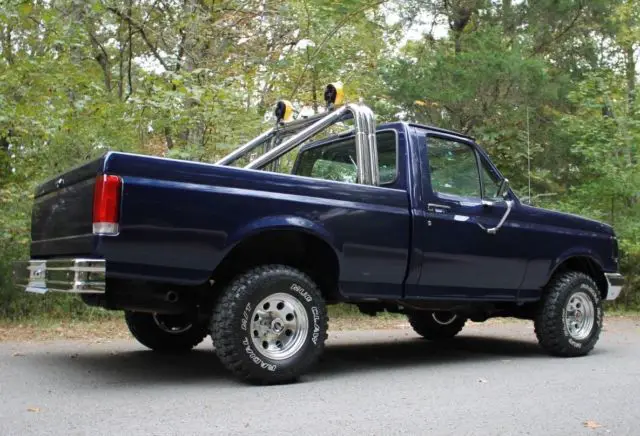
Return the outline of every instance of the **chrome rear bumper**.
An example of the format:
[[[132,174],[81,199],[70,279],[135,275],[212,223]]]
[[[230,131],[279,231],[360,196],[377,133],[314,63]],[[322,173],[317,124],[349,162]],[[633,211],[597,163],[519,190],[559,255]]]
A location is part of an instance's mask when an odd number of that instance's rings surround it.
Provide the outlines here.
[[[105,294],[106,262],[101,259],[81,259],[67,259],[33,260],[14,263],[13,269],[14,281],[16,285],[24,287],[26,291],[41,294],[50,291],[72,293]]]
[[[614,300],[620,295],[624,282],[624,278],[622,274],[616,273],[604,273],[607,280],[608,287],[607,296],[606,300]]]

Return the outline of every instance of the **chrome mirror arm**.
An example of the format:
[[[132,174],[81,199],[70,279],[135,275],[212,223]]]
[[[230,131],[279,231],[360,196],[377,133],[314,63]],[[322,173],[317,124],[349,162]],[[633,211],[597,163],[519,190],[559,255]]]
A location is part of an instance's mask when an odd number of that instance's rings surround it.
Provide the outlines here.
[[[496,226],[492,228],[488,228],[484,227],[481,223],[477,222],[478,226],[489,234],[494,235],[499,231],[504,224],[506,220],[510,214],[513,207],[514,202],[511,200],[506,200],[507,209],[499,222]]]

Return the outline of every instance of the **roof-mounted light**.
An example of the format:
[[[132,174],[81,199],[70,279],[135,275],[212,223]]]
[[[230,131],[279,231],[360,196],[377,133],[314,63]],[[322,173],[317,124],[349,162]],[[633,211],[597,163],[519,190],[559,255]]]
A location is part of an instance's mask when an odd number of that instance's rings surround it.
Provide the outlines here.
[[[342,105],[344,102],[344,93],[343,86],[342,82],[335,82],[327,85],[324,94],[324,98],[328,108],[331,108]]]
[[[276,107],[274,113],[276,117],[278,123],[291,121],[293,117],[293,107],[291,103],[287,100],[281,100],[276,103]]]

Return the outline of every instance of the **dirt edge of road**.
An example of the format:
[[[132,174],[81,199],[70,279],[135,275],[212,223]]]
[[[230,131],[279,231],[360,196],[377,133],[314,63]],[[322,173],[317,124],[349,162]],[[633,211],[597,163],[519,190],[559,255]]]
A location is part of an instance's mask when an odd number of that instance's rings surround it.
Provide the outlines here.
[[[119,318],[88,321],[60,321],[48,320],[17,322],[6,322],[0,321],[0,342],[34,342],[58,340],[100,340],[129,339],[131,336],[125,325],[124,320]],[[394,317],[343,317],[333,318],[330,323],[330,331],[394,329],[407,329],[411,328],[404,317],[396,316]],[[509,323],[527,324],[529,321],[506,318],[495,318],[482,323],[467,322],[471,326],[479,326]],[[640,315],[607,315],[607,320],[625,319],[640,322]]]

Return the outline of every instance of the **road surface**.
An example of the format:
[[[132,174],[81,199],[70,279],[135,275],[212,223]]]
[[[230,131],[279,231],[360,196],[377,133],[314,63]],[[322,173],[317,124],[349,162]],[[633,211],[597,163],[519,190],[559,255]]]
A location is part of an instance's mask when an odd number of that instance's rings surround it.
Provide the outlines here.
[[[552,358],[540,352],[529,322],[476,324],[466,327],[461,336],[444,346],[423,341],[407,329],[331,333],[324,359],[314,371],[297,384],[257,388],[238,383],[221,368],[208,340],[187,356],[158,356],[132,341],[57,341],[38,343],[10,342],[0,344],[0,435],[197,435],[412,435],[640,435],[640,321],[632,319],[610,319],[594,352],[587,357],[570,359]]]

